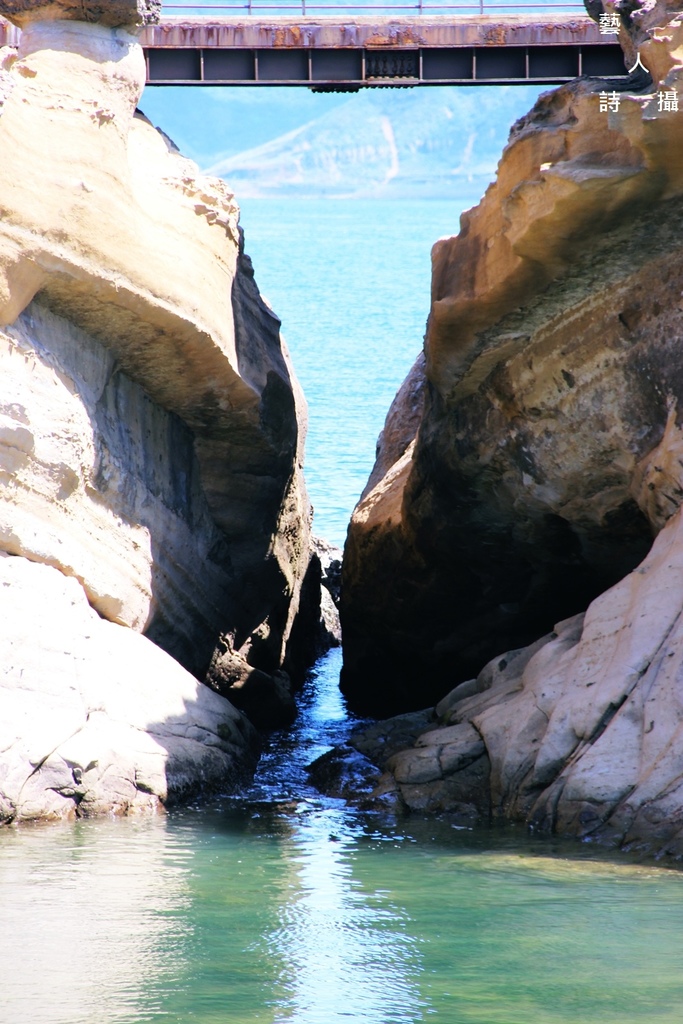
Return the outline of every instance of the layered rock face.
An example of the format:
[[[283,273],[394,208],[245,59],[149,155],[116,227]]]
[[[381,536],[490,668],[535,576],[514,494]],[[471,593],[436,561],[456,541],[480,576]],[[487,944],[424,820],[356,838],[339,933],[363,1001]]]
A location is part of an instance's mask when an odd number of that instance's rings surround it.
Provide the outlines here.
[[[633,76],[610,109],[600,110],[601,96],[625,84],[582,79],[543,96],[529,115],[514,126],[495,181],[478,207],[462,216],[460,234],[434,246],[432,302],[425,344],[425,386],[419,387],[419,367],[390,412],[371,484],[354,514],[345,555],[342,602],[345,654],[344,687],[356,702],[381,712],[431,704],[501,651],[531,643],[557,621],[584,610],[590,601],[633,569],[647,553],[654,537],[682,502],[681,445],[683,247],[683,112],[665,107],[665,95],[683,91],[683,24],[678,13],[653,5],[623,15],[622,42],[627,55],[637,51],[652,76]]]
[[[129,27],[156,22],[161,14],[162,4],[161,0],[106,0],[97,4],[91,0],[3,0],[1,13],[22,28],[36,20],[71,20],[102,24],[111,27]]]
[[[23,27],[19,50],[0,50],[0,438],[0,552],[47,566],[73,581],[98,615],[122,628],[105,645],[108,657],[121,645],[120,679],[129,674],[124,637],[133,630],[154,641],[194,675],[224,690],[257,670],[270,675],[288,663],[288,644],[309,559],[309,510],[301,470],[305,425],[305,406],[279,335],[279,321],[261,299],[241,244],[236,200],[223,182],[203,176],[135,110],[145,81],[144,59],[133,29],[154,14],[155,3],[7,3],[0,10]],[[192,682],[156,650],[158,684],[167,676],[171,705]],[[33,628],[38,648],[45,606],[37,606]],[[253,760],[246,728],[241,749],[245,765]],[[221,703],[226,720],[236,713]]]

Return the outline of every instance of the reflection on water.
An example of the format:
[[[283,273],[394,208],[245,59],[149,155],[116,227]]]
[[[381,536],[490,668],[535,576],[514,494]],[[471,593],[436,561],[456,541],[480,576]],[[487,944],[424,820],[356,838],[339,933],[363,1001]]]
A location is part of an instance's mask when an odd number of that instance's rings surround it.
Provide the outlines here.
[[[421,960],[419,948],[409,929],[407,917],[400,905],[387,898],[386,892],[365,889],[354,875],[354,855],[359,831],[340,811],[329,809],[308,817],[292,837],[292,850],[297,870],[296,895],[282,908],[280,925],[270,936],[271,947],[286,961],[289,979],[287,999],[278,1014],[278,1020],[294,1020],[299,1024],[356,1021],[379,1024],[420,1020],[419,975]]]
[[[103,822],[65,826],[7,829],[0,833],[0,1020],[5,1024],[78,1024],[82,1022],[145,1021],[153,1018],[160,1001],[146,988],[151,981],[158,993],[172,985],[191,919],[187,880],[192,851],[169,842],[165,821],[160,818],[139,822]]]
[[[302,765],[323,750],[329,734],[342,737],[347,725],[336,688],[337,654],[319,668],[320,701],[306,693],[299,725],[303,754],[288,736],[272,745],[263,776],[242,800],[228,799],[158,819],[86,822],[0,833],[0,1023],[14,1024],[138,1024],[145,1021],[208,1024],[337,1024],[414,1024],[680,1024],[683,1001],[683,965],[679,937],[683,930],[683,876],[676,872],[609,859],[589,847],[528,838],[522,829],[468,831],[453,827],[447,818],[395,820],[388,816],[353,811],[308,790]]]

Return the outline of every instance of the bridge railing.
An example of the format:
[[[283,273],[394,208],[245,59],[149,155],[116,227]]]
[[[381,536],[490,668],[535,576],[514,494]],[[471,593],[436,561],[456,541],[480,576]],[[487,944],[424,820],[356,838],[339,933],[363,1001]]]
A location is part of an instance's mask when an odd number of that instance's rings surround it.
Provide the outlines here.
[[[163,13],[175,16],[224,16],[248,14],[293,15],[339,15],[360,16],[364,14],[383,15],[401,14],[426,15],[464,15],[529,14],[586,13],[583,3],[578,0],[550,3],[534,0],[507,3],[496,0],[476,0],[470,3],[429,2],[429,0],[416,0],[412,3],[348,3],[340,4],[311,2],[311,0],[300,0],[296,3],[288,3],[281,0],[234,0],[228,3],[163,4]]]

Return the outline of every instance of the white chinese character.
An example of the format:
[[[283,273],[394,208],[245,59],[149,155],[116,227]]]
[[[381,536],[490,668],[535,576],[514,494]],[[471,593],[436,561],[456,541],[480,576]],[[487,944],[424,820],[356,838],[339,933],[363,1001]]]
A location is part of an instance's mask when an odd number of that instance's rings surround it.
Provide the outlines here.
[[[636,61],[634,65],[628,70],[629,74],[633,74],[637,69],[639,67],[644,71],[649,74],[649,70],[643,65],[640,54],[638,51]]]
[[[619,15],[615,13],[602,13],[599,18],[599,26],[600,34],[618,34],[621,24]]]
[[[663,92],[661,91],[658,93],[659,101],[658,111],[678,111],[678,99],[676,90]]]
[[[620,100],[619,95],[614,91],[610,94],[602,91],[599,95],[599,112],[607,112],[611,111],[616,112],[619,110]]]

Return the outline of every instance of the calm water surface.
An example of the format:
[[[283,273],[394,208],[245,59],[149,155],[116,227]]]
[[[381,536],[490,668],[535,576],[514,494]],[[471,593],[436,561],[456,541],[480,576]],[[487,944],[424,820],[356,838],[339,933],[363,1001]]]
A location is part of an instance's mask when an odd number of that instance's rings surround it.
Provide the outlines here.
[[[151,820],[98,821],[0,832],[0,1020],[5,1024],[136,1024],[147,1021],[207,1024],[413,1024],[680,1024],[683,1001],[683,874],[608,859],[588,847],[529,839],[521,829],[497,832],[456,829],[448,820],[404,819],[353,811],[308,789],[303,767],[349,728],[337,689],[338,653],[322,661],[305,692],[295,733],[274,738],[252,790],[241,799],[227,799]]]

